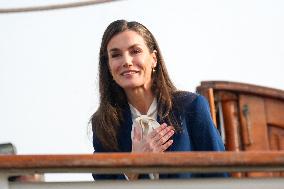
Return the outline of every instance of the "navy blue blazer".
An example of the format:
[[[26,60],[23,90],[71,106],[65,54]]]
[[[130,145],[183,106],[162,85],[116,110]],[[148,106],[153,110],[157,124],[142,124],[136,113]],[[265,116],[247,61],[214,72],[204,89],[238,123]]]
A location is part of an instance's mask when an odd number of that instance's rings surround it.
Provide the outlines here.
[[[215,127],[211,118],[210,112],[207,100],[202,96],[194,93],[186,92],[180,92],[173,96],[173,113],[179,120],[181,131],[174,134],[173,139],[173,144],[166,151],[224,151],[224,146],[219,133]],[[131,112],[128,105],[123,112],[123,119],[124,121],[118,134],[118,145],[121,151],[119,152],[131,152],[132,146],[131,136],[132,122]],[[202,177],[210,177],[214,176],[223,177],[227,174],[212,174],[200,174],[182,173],[180,174],[160,174],[160,179],[165,178],[179,178]],[[124,174],[107,175],[93,174],[94,179],[125,179]],[[95,152],[93,153],[104,152],[111,152],[104,149],[98,140],[95,133],[93,133],[93,144]],[[149,178],[147,174],[141,174],[138,178]],[[163,121],[158,117],[158,121],[161,125]]]

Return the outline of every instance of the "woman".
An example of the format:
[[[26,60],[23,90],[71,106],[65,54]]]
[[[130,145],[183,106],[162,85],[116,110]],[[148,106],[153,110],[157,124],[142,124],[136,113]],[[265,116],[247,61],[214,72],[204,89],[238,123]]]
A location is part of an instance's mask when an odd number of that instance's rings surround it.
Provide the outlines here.
[[[146,27],[137,22],[128,22],[124,20],[117,20],[110,24],[104,33],[102,40],[99,57],[99,80],[100,102],[99,108],[93,115],[91,119],[93,134],[93,142],[95,153],[100,152],[153,152],[176,151],[223,151],[224,147],[221,140],[218,132],[215,128],[211,119],[207,103],[204,97],[193,93],[178,91],[170,79],[168,74],[158,45],[154,37]],[[126,175],[92,175],[96,179],[119,179],[156,178],[188,178],[196,175],[188,173],[186,174],[172,174]]]

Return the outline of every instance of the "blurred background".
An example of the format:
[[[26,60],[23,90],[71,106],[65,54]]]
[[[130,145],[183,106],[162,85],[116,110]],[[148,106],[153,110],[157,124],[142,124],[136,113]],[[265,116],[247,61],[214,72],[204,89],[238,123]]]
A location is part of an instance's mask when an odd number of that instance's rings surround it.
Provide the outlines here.
[[[278,0],[202,0],[198,1],[188,0],[124,0],[83,7],[36,12],[0,14],[0,143],[11,142],[17,147],[17,154],[67,154],[92,153],[92,135],[88,122],[90,117],[98,106],[98,55],[102,34],[110,22],[119,19],[134,20],[142,23],[153,33],[159,44],[171,77],[178,88],[194,92],[201,81],[210,80],[221,80],[241,82],[275,88],[284,90],[283,64],[284,60],[284,1]],[[0,9],[9,8],[47,5],[63,3],[78,2],[69,0],[0,0]],[[46,180],[67,179],[73,179],[91,180],[91,174],[60,175],[46,175]]]

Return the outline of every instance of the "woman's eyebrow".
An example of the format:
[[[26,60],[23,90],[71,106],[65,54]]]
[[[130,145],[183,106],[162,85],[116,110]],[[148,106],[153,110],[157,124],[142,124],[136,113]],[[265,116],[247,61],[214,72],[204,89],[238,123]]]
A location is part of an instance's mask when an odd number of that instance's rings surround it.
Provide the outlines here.
[[[139,44],[134,44],[129,47],[127,48],[130,49],[135,47],[139,47],[141,45]]]
[[[120,49],[118,48],[113,48],[109,50],[109,52],[118,51],[120,51]]]
[[[139,44],[134,44],[130,46],[126,49],[131,49],[135,47],[139,47],[141,45]],[[110,52],[116,52],[121,50],[118,48],[113,48],[108,51]]]

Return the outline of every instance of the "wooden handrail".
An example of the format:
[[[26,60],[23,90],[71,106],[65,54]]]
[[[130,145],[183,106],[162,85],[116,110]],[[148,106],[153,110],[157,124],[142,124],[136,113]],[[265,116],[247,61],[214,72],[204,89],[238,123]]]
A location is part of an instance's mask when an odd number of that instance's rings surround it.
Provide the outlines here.
[[[284,99],[284,90],[255,85],[251,84],[234,82],[222,81],[202,81],[200,86],[197,87],[197,91],[203,91],[201,90],[205,88],[205,89],[212,88],[212,89],[217,91],[220,90],[227,91],[240,92],[244,93],[257,95],[262,96],[271,97],[273,98]]]
[[[262,151],[256,152],[178,152],[156,153],[102,153],[82,155],[0,155],[0,173],[46,173],[83,172],[106,173],[137,172],[135,173],[162,172],[172,173],[175,172],[221,172],[226,171],[230,172],[239,171],[284,171],[284,151],[272,151],[266,152]]]

